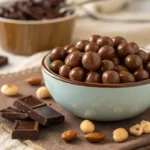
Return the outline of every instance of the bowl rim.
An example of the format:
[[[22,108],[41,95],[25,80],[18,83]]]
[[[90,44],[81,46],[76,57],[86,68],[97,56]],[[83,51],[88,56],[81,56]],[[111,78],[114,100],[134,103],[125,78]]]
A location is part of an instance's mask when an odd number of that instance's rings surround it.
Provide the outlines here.
[[[78,15],[75,10],[74,8],[74,13],[64,17],[56,18],[52,19],[40,20],[21,20],[11,19],[0,17],[0,22],[10,23],[15,24],[28,24],[26,25],[34,24],[32,25],[36,24],[34,25],[39,24],[43,24],[52,23],[56,23],[66,21],[77,17]],[[12,3],[12,1],[8,0],[4,1],[5,2],[1,1],[0,3],[0,7],[2,4],[8,3]],[[16,0],[13,2],[18,1],[20,0]]]
[[[46,60],[48,57],[50,53],[48,53],[47,55],[46,53],[46,57],[45,55],[43,59],[42,58],[41,68],[46,74],[57,80],[67,83],[81,86],[94,87],[109,88],[118,88],[133,87],[140,86],[148,84],[150,84],[150,79],[145,80],[132,83],[127,83],[115,84],[111,84],[95,83],[90,83],[75,81],[73,81],[69,79],[62,77],[55,73],[51,71],[47,65],[46,64]],[[144,50],[143,47],[142,50]]]

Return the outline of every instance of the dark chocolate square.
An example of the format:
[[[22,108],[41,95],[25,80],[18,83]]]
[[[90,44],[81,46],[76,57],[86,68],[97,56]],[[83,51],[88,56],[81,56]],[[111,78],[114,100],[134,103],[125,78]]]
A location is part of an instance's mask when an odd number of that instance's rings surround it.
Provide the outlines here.
[[[45,118],[45,119],[47,123],[45,124],[50,125],[52,125],[62,123],[64,120],[64,116],[55,110],[48,106],[44,106],[46,107],[42,107],[34,109],[34,112],[38,114],[40,116],[44,118]]]
[[[6,65],[8,62],[8,58],[3,56],[0,56],[0,66]]]
[[[22,102],[29,107],[33,109],[34,108],[40,107],[46,105],[44,102],[35,97],[31,95],[30,96],[24,97],[20,99],[17,99]]]
[[[34,140],[38,139],[39,131],[39,123],[37,122],[32,121],[28,121],[16,120],[13,127],[12,134],[12,139],[29,140],[27,139]]]

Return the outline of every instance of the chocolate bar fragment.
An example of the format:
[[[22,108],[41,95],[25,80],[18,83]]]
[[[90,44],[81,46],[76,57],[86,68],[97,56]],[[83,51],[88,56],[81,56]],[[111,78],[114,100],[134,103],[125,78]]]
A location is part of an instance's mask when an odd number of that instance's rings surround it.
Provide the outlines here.
[[[8,58],[3,56],[0,56],[0,66],[6,65],[8,62]]]
[[[10,107],[0,110],[0,113],[7,112],[22,112],[18,109],[13,107]]]
[[[38,139],[39,133],[39,123],[34,121],[28,121],[16,120],[13,127],[12,134],[12,139],[28,140],[34,140]]]
[[[19,99],[18,100],[21,104],[26,106],[28,109],[28,107],[32,109],[44,106],[46,106],[46,104],[41,100],[35,97],[35,96],[30,95]],[[19,109],[21,108],[16,107]]]
[[[17,120],[29,120],[30,119],[28,115],[29,114],[23,113],[17,109],[16,108],[8,107],[8,108],[1,110],[0,109],[1,117],[2,117],[10,121],[15,122]]]
[[[36,121],[38,121],[41,125],[46,126],[54,125],[59,124],[63,122],[64,122],[64,116],[59,113],[55,110],[45,104],[45,103],[38,99],[33,96],[30,96],[26,97],[16,100],[13,105],[16,107],[29,115],[29,117]]]

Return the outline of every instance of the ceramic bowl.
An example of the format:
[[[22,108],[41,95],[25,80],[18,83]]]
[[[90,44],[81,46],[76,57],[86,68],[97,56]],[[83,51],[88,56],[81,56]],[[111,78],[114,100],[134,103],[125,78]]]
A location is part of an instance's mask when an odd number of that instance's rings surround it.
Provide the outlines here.
[[[146,80],[144,81],[126,84],[93,84],[81,82],[73,81],[63,78],[58,75],[54,73],[49,69],[50,59],[49,60],[49,54],[43,58],[42,65],[42,71],[45,82],[46,85],[55,101],[67,110],[76,116],[87,119],[101,121],[114,121],[121,120],[133,117],[145,111],[150,105],[150,80]]]
[[[70,43],[77,15],[74,12],[73,14],[65,17],[54,19],[45,20],[33,21],[23,21],[10,19],[2,18],[0,16],[0,44],[2,48],[3,49],[12,53],[22,55],[30,55],[43,50],[50,49],[59,45],[59,46],[63,46],[69,43]],[[15,2],[21,0],[6,0],[1,2],[0,1],[0,6],[7,7],[11,5]]]

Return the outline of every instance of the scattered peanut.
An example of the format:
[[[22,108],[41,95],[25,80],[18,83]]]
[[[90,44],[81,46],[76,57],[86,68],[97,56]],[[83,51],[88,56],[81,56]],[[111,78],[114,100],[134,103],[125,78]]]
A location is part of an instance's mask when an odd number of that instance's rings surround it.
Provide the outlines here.
[[[26,82],[33,86],[37,86],[41,84],[41,78],[39,77],[31,77],[27,79],[26,78]]]
[[[64,131],[66,132],[62,133],[61,137],[64,141],[69,142],[70,142],[76,138],[77,136],[77,132],[74,130],[67,130],[69,131]]]
[[[48,87],[43,86],[39,88],[38,88],[36,92],[36,96],[39,98],[44,99],[45,98],[49,98],[50,96],[50,94],[47,88]]]
[[[101,141],[105,138],[104,134],[100,133],[88,133],[90,134],[86,134],[85,137],[88,141],[92,143],[96,143]]]
[[[5,95],[9,96],[13,96],[17,95],[18,91],[18,88],[16,86],[8,84],[6,84],[1,87],[1,92]]]
[[[81,122],[80,127],[81,131],[86,134],[94,132],[95,128],[95,126],[92,122],[88,120],[85,120]]]
[[[137,124],[133,126],[129,129],[131,134],[135,136],[140,136],[143,132],[143,126],[140,126],[140,124]]]
[[[150,133],[150,122],[148,121],[143,121],[145,120],[141,121],[140,126],[143,127],[143,133]]]
[[[125,141],[128,137],[128,132],[123,128],[119,128],[113,131],[113,138],[115,142],[121,142]]]

